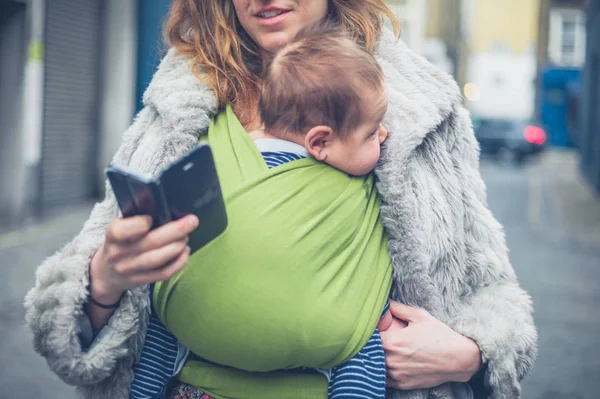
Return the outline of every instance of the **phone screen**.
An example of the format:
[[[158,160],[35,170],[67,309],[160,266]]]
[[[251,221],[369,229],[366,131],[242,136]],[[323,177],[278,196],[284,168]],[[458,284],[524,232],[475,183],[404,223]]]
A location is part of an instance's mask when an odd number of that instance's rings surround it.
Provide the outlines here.
[[[205,145],[199,147],[168,169],[159,181],[163,188],[172,218],[177,219],[189,214],[194,214],[200,219],[200,225],[190,236],[190,246],[193,251],[203,246],[223,232],[227,225],[227,218],[221,190],[212,154],[209,147]]]
[[[222,233],[227,225],[226,210],[211,150],[208,145],[199,145],[182,158],[170,166],[156,180],[146,180],[136,177],[135,173],[116,168],[107,168],[106,173],[124,217],[129,217],[139,215],[150,215],[153,220],[153,229],[169,221],[178,219],[190,214],[196,215],[200,221],[200,226],[190,234],[189,244],[193,252],[202,247]]]

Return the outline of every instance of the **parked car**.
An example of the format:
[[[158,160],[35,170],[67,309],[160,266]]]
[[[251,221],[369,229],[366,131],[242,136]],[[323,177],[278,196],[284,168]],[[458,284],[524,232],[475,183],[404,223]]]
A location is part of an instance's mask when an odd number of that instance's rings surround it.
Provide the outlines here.
[[[536,124],[526,121],[517,120],[495,119],[473,118],[473,124],[476,137],[480,144],[482,153],[494,155],[501,163],[521,164],[528,157],[540,153],[546,144],[547,136],[543,128]]]

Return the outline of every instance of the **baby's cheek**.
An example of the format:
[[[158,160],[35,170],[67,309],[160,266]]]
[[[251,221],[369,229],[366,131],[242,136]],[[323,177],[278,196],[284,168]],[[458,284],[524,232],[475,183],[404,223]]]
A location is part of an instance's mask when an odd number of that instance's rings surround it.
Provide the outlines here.
[[[374,168],[377,164],[379,160],[381,154],[380,147],[378,146],[374,149],[373,150],[371,156],[371,160],[373,167]]]

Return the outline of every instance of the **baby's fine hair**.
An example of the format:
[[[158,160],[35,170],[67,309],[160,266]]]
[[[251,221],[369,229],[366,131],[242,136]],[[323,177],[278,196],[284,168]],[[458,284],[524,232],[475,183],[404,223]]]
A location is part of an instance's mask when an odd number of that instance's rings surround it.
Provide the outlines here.
[[[338,29],[326,26],[321,26],[302,31],[288,44],[278,51],[263,70],[261,95],[259,102],[259,112],[266,131],[276,135],[305,134],[313,127],[320,125],[330,126],[335,134],[343,138],[356,129],[363,120],[363,103],[361,99],[366,91],[381,91],[385,90],[383,73],[379,65],[371,55],[352,39]]]

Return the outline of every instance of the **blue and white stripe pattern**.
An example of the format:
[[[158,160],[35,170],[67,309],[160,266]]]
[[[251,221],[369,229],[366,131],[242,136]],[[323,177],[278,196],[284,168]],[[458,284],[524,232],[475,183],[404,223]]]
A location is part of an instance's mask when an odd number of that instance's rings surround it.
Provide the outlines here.
[[[161,398],[170,378],[178,374],[182,367],[189,351],[183,347],[159,320],[156,314],[152,311],[147,332],[140,359],[134,369],[134,378],[129,399],[156,399]],[[386,373],[384,352],[380,335],[377,329],[364,348],[354,357],[347,362],[323,374],[329,375],[329,399],[360,398],[365,399],[385,399]],[[302,159],[308,156],[304,148],[296,144],[280,140],[268,139],[255,140],[269,168],[275,167],[292,161]],[[383,314],[390,308],[388,303]],[[280,142],[286,149],[281,148]]]
[[[303,159],[304,157],[295,153],[285,152],[263,152],[262,154],[265,161],[268,167],[271,168],[282,165],[291,161]]]
[[[328,399],[335,399],[360,398],[363,399],[378,399],[385,398],[386,390],[386,372],[385,355],[380,334],[377,328],[374,333],[361,351],[347,362],[337,367],[333,368],[328,388]],[[389,301],[382,314],[382,318],[389,309]]]
[[[140,360],[136,365],[134,369],[134,378],[131,389],[130,398],[135,399],[148,399],[159,398],[168,384],[170,378],[177,373],[175,369],[178,362],[179,346],[176,339],[159,320],[157,316],[153,311],[150,317],[146,338],[142,350]]]

